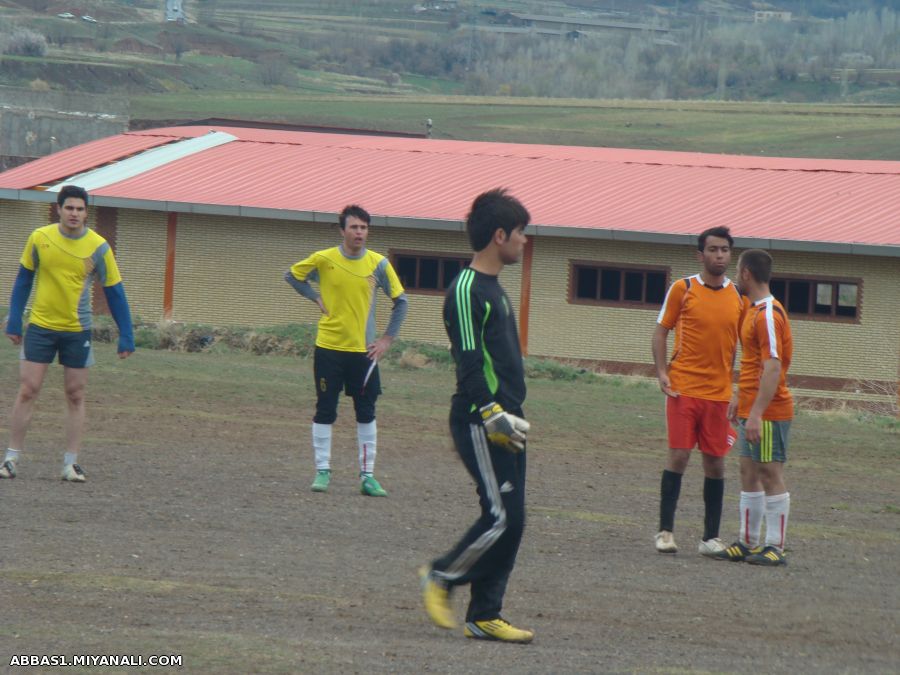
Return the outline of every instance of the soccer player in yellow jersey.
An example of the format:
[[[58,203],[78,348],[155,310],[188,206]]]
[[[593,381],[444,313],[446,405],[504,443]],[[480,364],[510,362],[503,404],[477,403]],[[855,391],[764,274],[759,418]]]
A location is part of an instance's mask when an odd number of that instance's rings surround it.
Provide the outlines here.
[[[338,402],[341,391],[352,397],[356,412],[361,493],[370,496],[386,496],[386,492],[374,477],[377,437],[375,405],[381,390],[377,362],[390,348],[406,315],[408,304],[404,290],[394,269],[385,257],[366,248],[370,219],[369,214],[357,204],[345,207],[339,217],[342,240],[337,247],[319,251],[292,266],[284,277],[300,294],[316,303],[321,310],[314,356],[314,377],[317,395],[316,411],[312,427],[316,474],[311,490],[325,493],[330,485],[332,426],[336,419]],[[380,288],[393,302],[393,310],[384,334],[376,340],[375,319],[376,292]],[[312,280],[318,283],[318,293],[311,285]]]
[[[85,474],[77,462],[85,416],[84,402],[88,368],[93,362],[91,343],[91,291],[95,279],[101,283],[109,307],[120,333],[117,351],[120,358],[127,358],[135,350],[130,312],[116,261],[110,246],[103,237],[87,227],[87,192],[81,187],[68,185],[61,188],[57,200],[60,212],[60,222],[33,230],[26,244],[10,301],[10,311],[5,332],[14,345],[21,345],[20,386],[12,411],[10,425],[10,442],[0,470],[0,478],[14,478],[35,403],[50,363],[57,357],[64,370],[64,385],[67,405],[66,440],[62,477],[66,481],[85,482]],[[36,286],[29,324],[23,338],[22,320],[25,307],[35,281]]]

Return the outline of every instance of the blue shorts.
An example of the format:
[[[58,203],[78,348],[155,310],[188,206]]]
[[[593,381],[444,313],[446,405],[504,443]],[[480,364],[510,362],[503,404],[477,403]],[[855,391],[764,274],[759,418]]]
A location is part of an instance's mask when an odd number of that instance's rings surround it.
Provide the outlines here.
[[[739,457],[750,457],[753,461],[762,463],[777,462],[786,463],[789,431],[791,424],[791,420],[775,421],[762,420],[761,437],[759,443],[749,443],[746,438],[745,433],[746,418],[739,419],[738,442]]]
[[[63,366],[73,368],[83,368],[93,365],[94,361],[92,349],[92,335],[90,330],[74,332],[60,331],[53,330],[30,324],[25,333],[20,356],[21,359],[37,363],[52,363],[57,354],[59,362]]]

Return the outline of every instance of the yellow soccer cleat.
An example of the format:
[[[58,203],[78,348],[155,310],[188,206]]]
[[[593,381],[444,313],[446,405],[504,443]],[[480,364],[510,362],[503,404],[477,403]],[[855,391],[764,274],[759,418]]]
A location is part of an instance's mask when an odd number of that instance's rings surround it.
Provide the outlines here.
[[[457,626],[450,603],[450,592],[448,588],[435,580],[431,573],[431,568],[427,565],[418,569],[421,582],[423,601],[427,614],[434,624],[441,628],[452,629]]]
[[[532,631],[516,628],[500,617],[489,620],[467,622],[464,629],[464,635],[468,638],[515,643],[531,643],[535,635]]]

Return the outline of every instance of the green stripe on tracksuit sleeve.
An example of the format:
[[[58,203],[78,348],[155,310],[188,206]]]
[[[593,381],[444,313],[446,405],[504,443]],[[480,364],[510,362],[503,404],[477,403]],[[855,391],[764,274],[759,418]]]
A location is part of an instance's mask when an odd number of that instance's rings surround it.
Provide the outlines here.
[[[492,395],[497,393],[499,386],[499,382],[493,364],[492,358],[485,345],[484,335],[484,331],[491,309],[491,303],[487,302],[484,320],[482,326],[482,350],[484,358],[484,365],[483,370],[487,384]]]
[[[463,351],[470,351],[475,349],[475,339],[473,325],[471,303],[471,287],[474,280],[474,273],[470,270],[464,270],[461,274],[456,287],[456,300],[461,340],[461,346]]]

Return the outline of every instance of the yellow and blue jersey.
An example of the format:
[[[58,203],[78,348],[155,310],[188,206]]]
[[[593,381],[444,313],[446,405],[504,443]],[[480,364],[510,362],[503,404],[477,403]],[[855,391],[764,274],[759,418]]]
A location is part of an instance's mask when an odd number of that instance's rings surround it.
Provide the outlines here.
[[[70,332],[89,330],[91,326],[91,283],[96,279],[106,288],[121,283],[121,278],[111,247],[103,237],[92,230],[86,228],[83,234],[75,239],[61,233],[58,224],[51,224],[32,231],[27,241],[20,262],[23,268],[35,273],[36,285],[30,319],[33,324],[51,330]]]
[[[379,288],[395,302],[395,311],[385,333],[395,337],[405,314],[406,305],[403,285],[387,258],[365,248],[357,257],[348,257],[339,246],[316,252],[291,267],[285,278],[301,294],[313,300],[317,297],[308,282],[318,282],[320,296],[329,314],[323,314],[318,323],[316,346],[332,350],[350,352],[366,352],[368,344],[374,341],[376,333],[375,324],[376,292]]]

